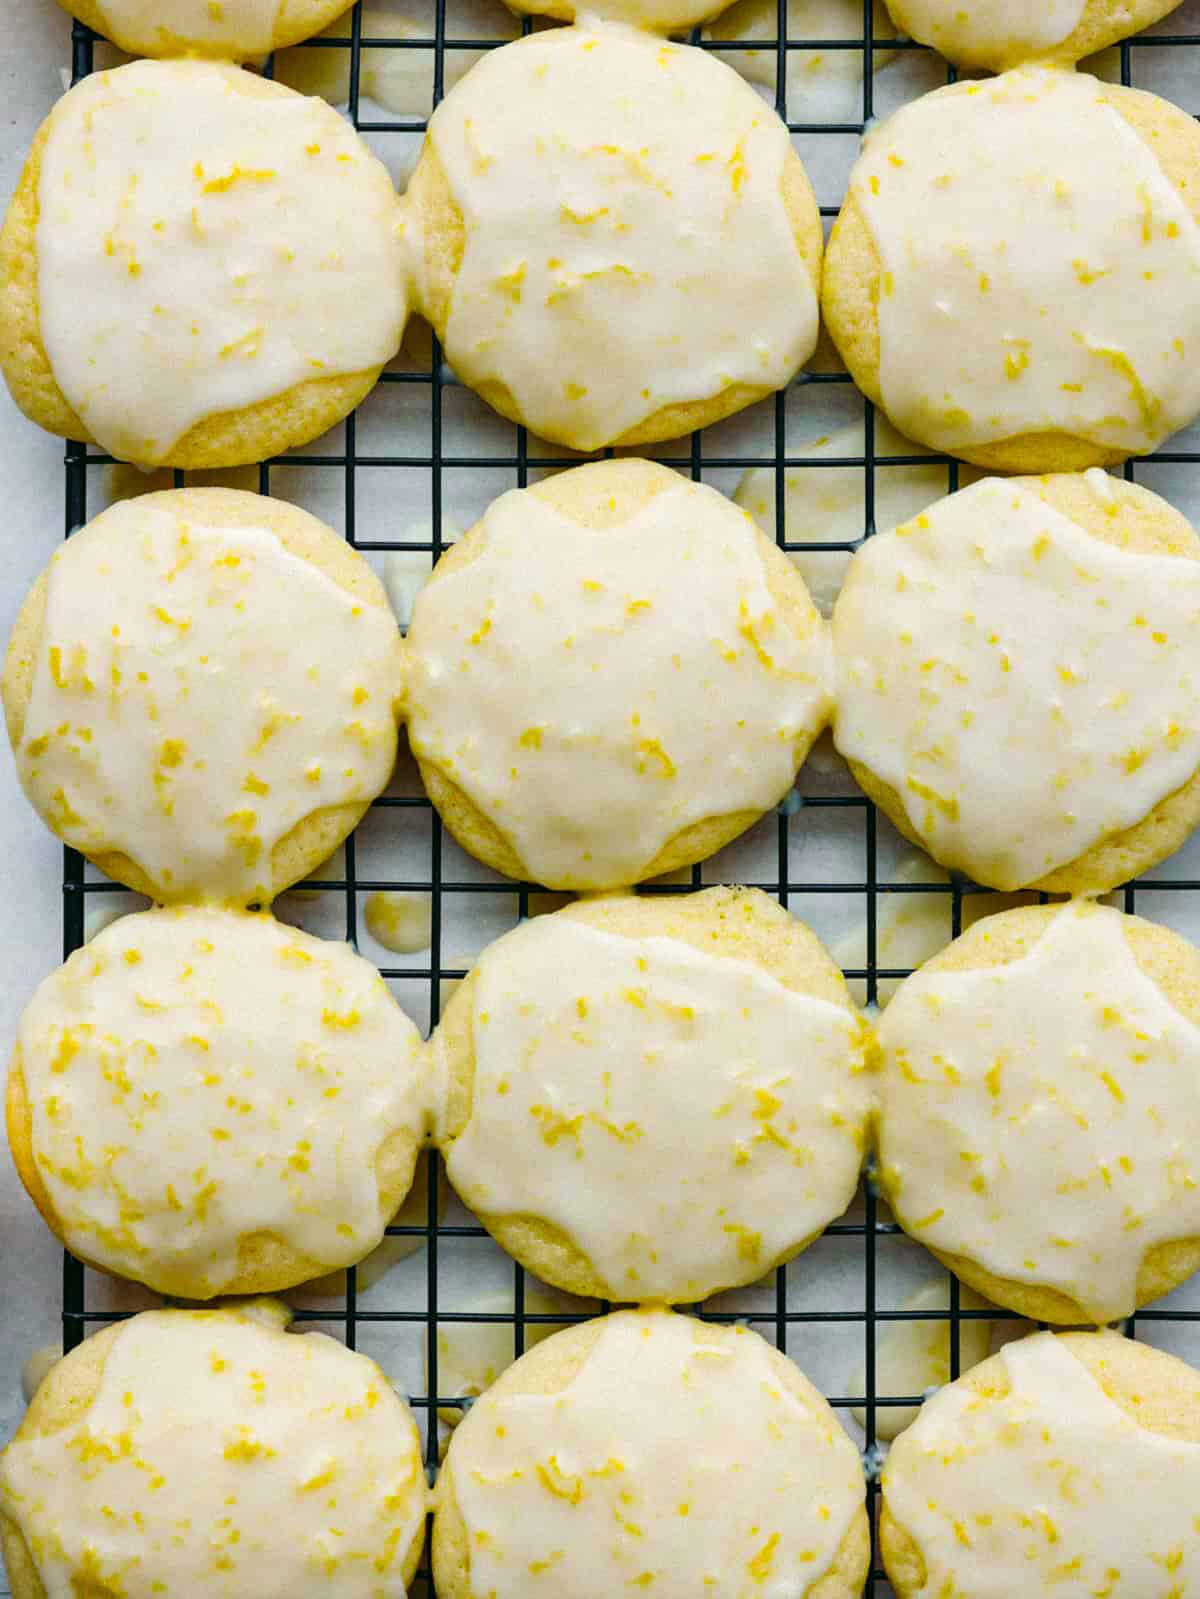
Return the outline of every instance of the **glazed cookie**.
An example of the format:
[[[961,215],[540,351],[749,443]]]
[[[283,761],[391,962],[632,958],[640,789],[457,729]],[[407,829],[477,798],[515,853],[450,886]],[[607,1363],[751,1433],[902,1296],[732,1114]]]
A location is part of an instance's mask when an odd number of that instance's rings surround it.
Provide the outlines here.
[[[578,1294],[619,1301],[690,1302],[760,1277],[801,1249],[847,1208],[856,1190],[873,1102],[868,1028],[853,1006],[841,974],[813,934],[761,891],[715,887],[695,896],[593,899],[523,924],[488,947],[452,1000],[431,1046],[442,1099],[435,1136],[443,1148],[449,1179],[502,1245],[541,1278]]]
[[[112,506],[64,545],[24,602],[10,639],[0,688],[22,788],[50,828],[112,877],[159,901],[204,900],[235,904],[265,903],[328,858],[390,778],[397,745],[396,711],[401,685],[401,643],[383,588],[363,558],[313,516],[284,503],[230,489],[163,491]]]
[[[961,0],[886,0],[896,25],[916,40],[933,47],[961,67],[1000,72],[1032,60],[1071,65],[1162,19],[1177,7],[1181,0],[969,0],[965,6]]]
[[[48,1373],[0,1463],[0,1536],[14,1599],[96,1596],[205,1595],[207,1599],[272,1599],[317,1592],[332,1599],[402,1599],[419,1561],[427,1502],[418,1435],[411,1413],[375,1363],[321,1333],[289,1334],[285,1307],[264,1302],[214,1311],[151,1310],[91,1336]]]
[[[1200,413],[1200,132],[1191,116],[1153,95],[1067,71],[1038,67],[943,88],[901,109],[870,134],[856,166],[826,257],[823,294],[825,321],[856,383],[908,437],[995,471],[1073,471],[1149,452]]]
[[[399,347],[407,308],[399,207],[387,172],[348,123],[327,105],[228,64],[140,61],[86,78],[58,102],[35,141],[0,235],[0,365],[17,405],[40,426],[140,464],[193,468],[256,462],[326,431],[362,400]]]
[[[603,22],[625,24],[633,28],[661,34],[686,32],[720,13],[729,0],[514,0],[514,9],[519,12],[571,22],[583,17],[588,24]]]
[[[66,10],[131,55],[153,57],[196,56],[235,60],[268,54],[316,34],[347,8],[347,0],[168,0],[165,4],[160,0],[60,0]]]
[[[434,114],[407,198],[415,236],[417,298],[457,374],[499,411],[549,440],[583,450],[669,439],[707,425],[784,386],[816,347],[822,231],[812,191],[782,122],[732,69],[704,52],[617,25],[585,25],[539,32],[488,54],[446,97]]]
[[[586,465],[498,498],[476,525],[445,554],[416,600],[408,640],[406,700],[410,742],[430,796],[459,843],[500,872],[565,890],[626,886],[709,856],[780,801],[832,710],[828,633],[794,567],[748,516],[719,493],[648,461],[613,460]]]
[[[1180,847],[1200,819],[1200,540],[1184,518],[1151,492],[1097,471],[1039,479],[985,480],[938,503],[891,533],[872,538],[857,552],[834,610],[833,631],[837,676],[836,743],[862,786],[901,832],[944,864],[996,889],[1098,894],[1138,875]]]
[[[884,1470],[880,1538],[885,1564],[899,1599],[952,1594],[958,1599],[1010,1599],[1017,1594],[1055,1594],[1067,1599],[1115,1599],[1119,1596],[1183,1596],[1200,1583],[1200,1549],[1194,1521],[1200,1486],[1200,1376],[1177,1358],[1111,1333],[1044,1333],[1015,1342],[925,1403],[915,1424],[894,1445]]]
[[[977,1292],[1032,1319],[1061,1323],[1114,1322],[1175,1287],[1200,1265],[1200,953],[1176,933],[1087,900],[1066,905],[1023,908],[983,920],[904,983],[878,1025],[881,1066],[879,1141],[881,1179],[897,1220]]]
[[[523,1599],[550,1591],[577,1599],[601,1599],[645,1589],[666,1599],[691,1599],[702,1592],[779,1595],[781,1599],[850,1599],[860,1593],[870,1562],[862,1469],[856,1450],[824,1401],[794,1364],[746,1327],[706,1324],[665,1311],[622,1312],[557,1333],[509,1368],[472,1408],[453,1435],[438,1484],[433,1539],[433,1576],[442,1599]]]
[[[258,913],[182,907],[131,914],[105,929],[40,985],[22,1017],[8,1082],[8,1135],[18,1173],[49,1226],[79,1258],[169,1294],[193,1299],[276,1290],[359,1261],[375,1247],[409,1189],[427,1115],[419,1036],[372,965],[341,943],[324,942]]]

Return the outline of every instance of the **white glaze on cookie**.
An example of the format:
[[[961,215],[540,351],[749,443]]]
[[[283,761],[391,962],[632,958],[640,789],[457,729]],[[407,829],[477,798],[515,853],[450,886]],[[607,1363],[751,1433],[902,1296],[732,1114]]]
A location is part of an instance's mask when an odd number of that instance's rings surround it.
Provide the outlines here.
[[[527,425],[544,436],[588,450],[611,442],[671,403],[708,400],[735,383],[775,390],[785,384],[816,346],[817,307],[812,278],[799,253],[782,192],[789,137],[779,119],[734,71],[699,50],[610,24],[551,30],[508,45],[486,56],[438,107],[428,133],[464,222],[466,236],[444,337],[448,361],[472,387],[498,381],[508,387]]]
[[[446,1153],[448,1175],[467,1204],[483,1214],[537,1216],[564,1231],[618,1299],[695,1301],[720,1288],[761,1275],[780,1255],[816,1233],[848,1206],[857,1184],[873,1095],[866,1064],[866,1026],[847,1008],[791,990],[756,965],[662,936],[635,939],[560,915],[527,922],[488,948],[476,969],[472,1023],[474,1069],[470,1119]]]
[[[166,0],[101,0],[100,7],[109,37],[119,37],[132,42],[153,40],[164,55],[178,55],[201,47],[207,53],[265,54],[273,49],[283,0]]]
[[[108,1352],[97,1393],[83,1413],[49,1436],[16,1440],[0,1459],[0,1505],[24,1536],[48,1599],[100,1593],[142,1599],[161,1594],[268,1599],[318,1591],[332,1599],[404,1599],[403,1562],[425,1513],[426,1492],[412,1416],[374,1363],[318,1332],[296,1336],[239,1312],[145,1312],[125,1324]]]
[[[916,833],[938,860],[994,887],[1012,891],[1038,881],[1103,840],[1137,823],[1192,776],[1200,762],[1200,561],[1123,549],[1096,539],[1022,483],[989,479],[940,502],[899,530],[871,539],[855,557],[833,617],[838,682],[837,747],[895,790]],[[1107,480],[1097,472],[1094,482],[1100,495]]]
[[[1056,429],[1129,454],[1147,452],[1200,411],[1200,228],[1149,147],[1111,104],[1107,86],[1086,75],[1049,68],[1026,68],[989,81],[957,84],[904,107],[870,135],[850,182],[880,257],[879,329],[880,383],[884,407],[897,427],[921,441],[954,451]]]
[[[1099,1324],[1133,1312],[1139,1268],[1148,1250],[1167,1241],[1200,1235],[1200,1033],[1141,969],[1126,939],[1121,912],[1081,901],[1064,907],[1029,953],[1004,965],[970,970],[920,972],[906,982],[881,1019],[880,1154],[887,1182],[908,1231],[930,1247],[974,1261],[999,1278],[1053,1288],[1075,1300]]]
[[[528,492],[510,491],[492,504],[481,523],[482,552],[464,568],[432,579],[418,595],[409,636],[408,708],[412,749],[459,784],[510,841],[532,877],[550,887],[609,887],[637,882],[672,836],[703,818],[771,808],[792,783],[798,759],[831,711],[828,637],[816,613],[803,641],[785,623],[767,586],[752,520],[713,490],[679,480],[618,527],[591,531]]]
[[[319,99],[245,93],[241,68],[197,61],[138,62],[84,79],[55,108],[41,158],[36,239],[39,331],[58,385],[97,442],[122,458],[150,465],[168,459],[177,441],[202,419],[270,399],[307,380],[359,372],[386,364],[398,347],[405,319],[405,284],[395,195],[385,169],[346,121]]]
[[[90,855],[121,850],[142,867],[166,899],[210,899],[244,904],[271,898],[273,848],[304,818],[326,807],[366,802],[384,788],[395,758],[400,639],[389,607],[357,599],[262,528],[204,526],[160,500],[122,502],[67,542],[50,567],[46,610],[17,760],[22,786],[67,842]]]
[[[378,1244],[389,1216],[381,1210],[375,1164],[383,1141],[397,1132],[419,1141],[424,1121],[423,1079],[417,1068],[419,1036],[373,967],[344,944],[324,942],[260,914],[183,907],[122,918],[40,985],[22,1017],[19,1034],[21,1068],[31,1112],[33,1160],[72,1248],[112,1270],[197,1297],[218,1293],[238,1273],[240,1239],[268,1232],[321,1269],[353,1263]]]
[[[1010,1599],[1018,1593],[1054,1594],[1057,1599],[1110,1599],[1126,1595],[1184,1596],[1200,1582],[1200,1544],[1196,1536],[1196,1506],[1200,1496],[1200,1446],[1143,1428],[1107,1394],[1084,1364],[1052,1333],[1043,1333],[1009,1344],[996,1359],[1011,1387],[981,1394],[964,1380],[934,1395],[890,1455],[883,1481],[884,1499],[893,1519],[917,1544],[927,1575],[922,1591],[974,1599]]]
[[[988,58],[1008,55],[1033,59],[1066,41],[1081,23],[1086,7],[1086,0],[965,0],[903,0],[904,22],[920,40],[935,47],[952,60]]]
[[[483,1395],[459,1426],[449,1447],[454,1489],[469,1540],[471,1591],[501,1599],[526,1599],[539,1572],[545,1572],[555,1593],[593,1599],[646,1590],[667,1599],[688,1599],[711,1590],[734,1599],[800,1599],[826,1573],[864,1497],[858,1453],[825,1406],[815,1415],[784,1385],[763,1341],[744,1327],[731,1328],[719,1342],[698,1343],[694,1321],[662,1312],[625,1312],[609,1317],[580,1370],[560,1393]]]

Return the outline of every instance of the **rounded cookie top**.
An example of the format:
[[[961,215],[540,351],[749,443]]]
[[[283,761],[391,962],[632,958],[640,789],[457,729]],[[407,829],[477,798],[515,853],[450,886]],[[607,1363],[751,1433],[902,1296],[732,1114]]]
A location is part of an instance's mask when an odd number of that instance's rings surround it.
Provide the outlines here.
[[[1093,1599],[1097,1595],[1186,1593],[1200,1578],[1200,1549],[1195,1530],[1195,1506],[1200,1487],[1200,1378],[1180,1360],[1112,1333],[1043,1333],[1008,1344],[1000,1353],[926,1401],[916,1422],[894,1443],[884,1471],[881,1542],[887,1570],[901,1599],[920,1593],[953,1593],[964,1599],[1007,1599],[1019,1592],[1054,1593],[1068,1599]]]
[[[888,8],[898,27],[921,42],[930,45],[960,66],[1001,71],[1032,61],[1051,61],[1068,66],[1113,44],[1169,14],[1180,0],[967,0],[888,0]]]
[[[417,598],[408,639],[407,711],[410,741],[436,804],[464,845],[502,871],[563,889],[624,886],[709,854],[779,801],[831,710],[827,633],[795,569],[744,513],[717,492],[648,462],[615,460],[574,469],[531,490],[507,492],[442,560]]]
[[[1200,1264],[1200,1174],[1195,1153],[1200,1132],[1200,954],[1179,935],[1085,900],[1065,906],[1021,909],[986,919],[906,982],[881,1018],[879,1145],[882,1176],[898,1220],[987,1297],[1043,1320],[1110,1322],[1173,1287]]]
[[[35,227],[7,247],[36,257],[36,326],[26,332],[43,347],[51,378],[86,435],[119,457],[145,464],[227,465],[255,459],[253,417],[237,454],[204,462],[188,458],[186,446],[213,417],[279,402],[305,384],[373,373],[398,349],[406,312],[406,284],[397,201],[387,172],[346,120],[329,106],[225,64],[197,61],[140,61],[84,79],[55,106],[35,147]],[[4,313],[10,324],[17,312],[11,299]]]
[[[761,1591],[800,1598],[817,1586],[832,1599],[846,1599],[861,1589],[868,1561],[863,1475],[856,1450],[824,1401],[792,1364],[748,1328],[705,1325],[672,1312],[621,1312],[550,1338],[526,1355],[478,1400],[453,1434],[439,1491],[433,1550],[435,1581],[447,1599],[521,1599],[540,1592],[539,1574],[550,1574],[556,1591],[587,1599],[646,1589],[672,1599],[686,1599],[706,1591],[745,1594]]]
[[[519,0],[513,9],[538,16],[547,16],[568,22],[583,20],[585,24],[614,23],[663,34],[684,32],[709,20],[725,8],[727,0]]]
[[[388,781],[395,758],[402,645],[384,591],[368,565],[325,526],[296,508],[239,491],[179,489],[114,504],[63,546],[26,601],[10,641],[3,683],[6,714],[22,787],[52,830],[108,872],[160,901],[265,902],[326,858]]]
[[[582,450],[677,436],[785,385],[815,347],[821,234],[815,201],[781,120],[735,72],[708,54],[615,24],[547,30],[488,53],[435,111],[408,198],[422,237],[417,294],[457,374],[499,409],[543,436]]]
[[[1084,475],[1015,480],[987,479],[932,506],[903,527],[870,539],[856,555],[833,613],[838,747],[899,827],[943,863],[995,888],[1085,892],[1105,891],[1172,852],[1194,827],[1200,807],[1190,787],[1200,760],[1200,541],[1180,514],[1146,490],[1114,481],[1097,470]]]
[[[282,1306],[144,1312],[87,1340],[51,1371],[0,1463],[0,1531],[16,1599],[48,1593],[205,1594],[215,1599],[271,1599],[318,1590],[332,1599],[402,1599],[417,1564],[427,1505],[417,1430],[409,1410],[374,1362],[318,1332],[295,1336],[283,1330]]]
[[[955,84],[907,105],[872,132],[851,175],[849,194],[829,248],[823,293],[827,323],[856,380],[902,432],[918,441],[1000,470],[1040,471],[1097,465],[1150,451],[1200,412],[1200,372],[1192,358],[1200,338],[1200,230],[1189,199],[1200,179],[1200,138],[1191,119],[1153,96],[1055,68],[1029,67],[988,81]],[[1149,295],[1156,309],[1153,319],[1141,314]]]
[[[269,53],[317,33],[347,8],[344,0],[164,0],[62,0],[67,10],[131,55],[154,57],[197,56],[236,60]]]
[[[839,972],[813,935],[761,892],[714,889],[683,898],[611,898],[526,922],[485,950],[467,983],[456,994],[433,1044],[444,1093],[438,1137],[450,1179],[466,1202],[537,1275],[576,1292],[619,1301],[695,1302],[720,1289],[758,1278],[844,1211],[856,1188],[873,1100],[868,1064],[868,1029],[851,1004]]]
[[[107,928],[40,985],[21,1018],[9,1096],[11,1142],[22,1179],[68,1247],[95,1264],[184,1298],[276,1289],[360,1259],[375,1246],[409,1185],[426,1114],[417,1029],[398,1007],[376,969],[345,945],[318,940],[261,914],[183,907],[126,916]]]

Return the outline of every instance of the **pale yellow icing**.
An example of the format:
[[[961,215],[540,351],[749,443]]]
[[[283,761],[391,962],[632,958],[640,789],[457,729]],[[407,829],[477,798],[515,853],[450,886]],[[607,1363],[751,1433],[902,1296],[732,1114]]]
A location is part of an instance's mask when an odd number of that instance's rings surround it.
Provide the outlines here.
[[[57,104],[42,151],[36,236],[39,329],[56,381],[96,441],[116,455],[148,465],[164,461],[180,438],[205,417],[268,400],[310,380],[383,366],[398,349],[407,307],[396,198],[385,169],[346,121],[321,100],[245,93],[242,69],[222,63],[140,61],[86,78]]]
[[[864,1484],[857,1452],[826,1406],[814,1414],[784,1385],[761,1338],[743,1327],[732,1328],[716,1343],[700,1343],[694,1321],[662,1312],[625,1312],[606,1318],[598,1340],[569,1384],[558,1393],[483,1395],[455,1432],[449,1449],[455,1494],[469,1540],[472,1591],[501,1599],[525,1599],[539,1573],[555,1593],[586,1599],[647,1591],[666,1599],[689,1599],[711,1591],[731,1599],[801,1599],[827,1570],[864,1498]]]
[[[525,923],[487,949],[476,968],[472,1028],[475,1064],[470,1119],[446,1153],[448,1175],[467,1204],[485,1214],[539,1216],[566,1232],[619,1299],[695,1301],[730,1283],[748,1281],[844,1211],[856,1189],[873,1095],[866,1062],[866,1027],[851,1010],[787,988],[756,965],[664,937],[624,937],[561,915]]]
[[[421,1139],[425,1114],[418,1031],[396,1004],[376,969],[343,944],[321,941],[264,915],[200,908],[160,909],[121,919],[40,985],[22,1017],[19,1034],[22,1070],[32,1113],[32,1156],[69,1243],[85,1256],[123,1274],[162,1284],[186,1282],[190,1298],[216,1293],[237,1274],[240,1239],[268,1232],[320,1267],[344,1266],[361,1258],[379,1242],[390,1216],[381,1209],[374,1160],[393,1133]]]
[[[859,761],[895,790],[916,833],[938,860],[1005,891],[1028,886],[1143,818],[1191,777],[1200,763],[1200,562],[1120,548],[1095,538],[1022,484],[990,479],[947,499],[897,531],[871,539],[856,556],[833,615],[838,680],[836,740],[842,754]],[[1092,486],[1102,500],[1108,479],[1096,472]]]
[[[1087,0],[966,0],[903,0],[904,21],[917,38],[935,47],[951,59],[1032,58],[1065,42],[1078,26],[1084,14]]]
[[[466,239],[443,341],[450,364],[473,387],[500,382],[510,391],[525,421],[540,435],[586,450],[610,443],[669,404],[710,399],[735,383],[776,390],[787,382],[815,347],[818,316],[812,277],[799,253],[782,194],[788,137],[781,121],[737,74],[710,55],[614,24],[547,30],[487,55],[437,108],[428,133],[463,219]]]
[[[100,0],[108,36],[117,35],[131,43],[151,41],[166,54],[179,54],[200,48],[210,53],[264,54],[273,49],[282,0],[166,0]]]
[[[432,935],[432,908],[429,894],[389,891],[376,891],[369,896],[364,907],[364,919],[369,933],[384,949],[401,954],[416,953],[429,948]]]
[[[1148,451],[1200,412],[1200,228],[1150,148],[1109,102],[1107,87],[1090,76],[1049,68],[1024,68],[989,81],[952,85],[905,107],[870,134],[850,182],[880,256],[880,383],[884,407],[898,427],[927,443],[952,451],[1057,429],[1130,454]]]
[[[635,883],[673,835],[702,818],[774,806],[792,783],[798,759],[831,710],[827,632],[816,614],[803,641],[785,623],[767,586],[753,522],[714,490],[680,480],[619,526],[592,531],[527,492],[511,491],[492,503],[481,524],[481,552],[467,566],[432,579],[417,596],[409,638],[408,711],[413,752],[441,768],[482,808],[511,842],[532,877],[551,887],[605,887]]]
[[[320,1333],[296,1336],[236,1312],[145,1312],[124,1325],[107,1354],[97,1392],[85,1410],[49,1436],[16,1440],[0,1458],[0,1506],[23,1534],[48,1599],[74,1599],[82,1593],[144,1599],[163,1594],[266,1599],[317,1592],[335,1599],[405,1599],[402,1565],[425,1513],[426,1494],[417,1434],[410,1412],[373,1362]]]
[[[995,1384],[982,1394],[958,1382],[930,1400],[890,1457],[883,1479],[885,1501],[898,1525],[916,1542],[927,1572],[924,1591],[980,1599],[1012,1599],[1015,1594],[1053,1594],[1058,1599],[1116,1599],[1128,1595],[1182,1599],[1200,1583],[1200,1542],[1196,1535],[1196,1508],[1200,1493],[1200,1446],[1144,1429],[1108,1395],[1066,1344],[1047,1332],[1008,1345],[997,1358],[1011,1387],[1003,1395]]]
[[[400,639],[389,608],[357,599],[263,528],[202,525],[188,517],[186,501],[167,506],[124,501],[65,543],[50,568],[46,609],[17,762],[20,779],[31,800],[70,844],[90,854],[121,850],[143,868],[165,899],[209,899],[245,903],[271,898],[271,851],[302,819],[324,808],[366,802],[380,792],[390,776],[396,749],[395,703],[400,683]]]
[[[918,973],[904,985],[881,1019],[880,1158],[907,1229],[932,1248],[970,1259],[1000,1278],[1052,1288],[1074,1299],[1095,1322],[1111,1322],[1134,1311],[1139,1267],[1148,1251],[1169,1240],[1200,1236],[1200,1032],[1139,967],[1125,935],[1122,912],[1083,901],[1064,907],[1027,955],[1004,965],[977,969]]]

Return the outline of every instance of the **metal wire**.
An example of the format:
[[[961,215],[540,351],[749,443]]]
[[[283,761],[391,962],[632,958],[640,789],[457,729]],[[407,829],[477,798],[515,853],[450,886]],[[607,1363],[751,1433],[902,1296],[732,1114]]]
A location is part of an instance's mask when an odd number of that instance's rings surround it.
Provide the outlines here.
[[[430,454],[381,454],[357,450],[355,417],[346,420],[342,451],[293,453],[259,467],[259,490],[270,494],[274,468],[301,466],[343,475],[343,530],[359,551],[428,550],[435,561],[444,548],[443,475],[448,470],[501,469],[523,487],[533,472],[576,465],[577,458],[531,454],[527,431],[517,428],[515,454],[448,455],[442,446],[445,393],[454,383],[435,340],[428,371],[386,372],[381,382],[422,387],[429,397]],[[964,893],[987,892],[957,879],[949,884],[898,882],[881,879],[876,810],[863,796],[809,797],[777,818],[776,876],[753,883],[786,906],[796,896],[851,896],[866,907],[866,964],[845,973],[863,982],[868,1003],[876,1002],[880,980],[906,977],[908,969],[879,966],[879,905],[882,896],[932,894],[949,900],[951,934],[961,932]],[[838,1324],[861,1335],[866,1355],[863,1393],[826,1395],[836,1409],[863,1409],[868,1463],[873,1458],[879,1410],[918,1404],[921,1396],[881,1392],[877,1359],[879,1329],[904,1321],[950,1322],[951,1376],[958,1376],[962,1324],[1019,1320],[1004,1311],[963,1309],[957,1282],[950,1278],[948,1311],[905,1311],[882,1306],[877,1273],[887,1241],[900,1235],[867,1179],[861,1221],[844,1221],[827,1228],[826,1238],[861,1239],[862,1284],[857,1304],[790,1310],[787,1266],[777,1269],[773,1307],[745,1314],[692,1307],[707,1319],[748,1321],[785,1351],[796,1325]],[[776,54],[776,109],[794,135],[860,136],[875,113],[873,64],[876,52],[920,50],[908,40],[876,40],[871,0],[863,0],[861,36],[835,40],[788,37],[787,0],[777,0],[775,39],[703,41],[696,29],[689,42],[729,55],[749,49]],[[582,1316],[527,1312],[525,1273],[513,1264],[513,1312],[456,1311],[439,1305],[439,1241],[487,1238],[483,1227],[438,1222],[439,1161],[431,1154],[428,1208],[424,1224],[388,1227],[389,1236],[420,1238],[426,1251],[425,1305],[379,1311],[362,1306],[352,1268],[341,1309],[301,1309],[295,1320],[337,1325],[348,1346],[355,1348],[360,1328],[385,1323],[422,1326],[427,1338],[427,1392],[410,1396],[414,1409],[426,1417],[426,1464],[435,1471],[439,1452],[438,1409],[461,1408],[470,1401],[438,1395],[438,1328],[464,1324],[511,1325],[514,1355],[523,1353],[528,1327],[569,1324]],[[861,540],[799,543],[785,539],[784,470],[860,469],[863,474],[863,539],[874,534],[877,475],[882,468],[945,466],[948,492],[958,487],[958,464],[945,457],[879,454],[873,408],[864,401],[864,454],[838,458],[788,454],[788,396],[779,393],[773,403],[773,447],[770,454],[706,454],[706,435],[696,433],[678,454],[656,457],[697,480],[719,470],[774,467],[777,540],[784,550],[854,550]],[[532,885],[453,880],[444,875],[442,826],[425,798],[384,797],[372,808],[427,812],[431,839],[429,877],[385,878],[357,875],[354,838],[346,841],[345,876],[308,884],[344,896],[346,939],[356,941],[358,893],[380,889],[428,892],[433,922],[428,966],[380,967],[384,977],[427,984],[430,1026],[439,1018],[443,983],[465,976],[463,967],[444,964],[444,911],[459,894],[515,896],[521,918],[529,914]],[[447,53],[496,48],[506,40],[446,38],[446,0],[435,0],[434,33],[425,39],[364,34],[361,0],[348,15],[348,27],[304,47],[340,50],[349,55],[348,100],[351,117],[362,132],[417,134],[427,125],[423,119],[372,120],[359,116],[362,51],[385,49],[432,51],[432,106],[443,97]],[[431,534],[429,540],[359,538],[356,511],[357,473],[364,468],[427,471],[431,489]],[[788,56],[797,50],[859,52],[863,60],[861,118],[850,122],[796,120],[788,99]],[[824,811],[862,813],[863,863],[861,876],[834,883],[790,878],[790,827],[819,828]],[[85,904],[92,895],[120,895],[125,889],[86,878],[83,857],[67,848],[63,876],[63,956],[85,942]],[[90,1274],[68,1254],[63,1263],[62,1312],[64,1350],[73,1348],[92,1326],[123,1314],[89,1305]],[[70,442],[65,453],[65,523],[69,536],[89,515],[89,479],[113,459]],[[1200,31],[1136,38],[1120,46],[1121,82],[1134,83],[1133,63],[1139,51],[1200,47]],[[1123,906],[1134,912],[1139,891],[1200,894],[1200,880],[1156,877],[1124,888]],[[72,29],[72,81],[93,72],[96,35],[77,22]],[[1134,1337],[1140,1324],[1200,1322],[1200,1311],[1157,1307],[1142,1311],[1125,1326]],[[877,1482],[871,1481],[872,1560],[867,1595],[884,1584],[875,1541]],[[790,390],[851,383],[842,374],[802,374]],[[1162,451],[1154,462],[1200,466],[1200,452]],[[414,1591],[434,1596],[426,1558]],[[699,865],[691,873],[693,888],[703,883]],[[1124,475],[1134,481],[1139,464],[1129,463]],[[824,204],[821,214],[831,218],[839,207]],[[680,892],[650,885],[644,892]],[[1200,1330],[1193,1358],[1200,1362]]]

